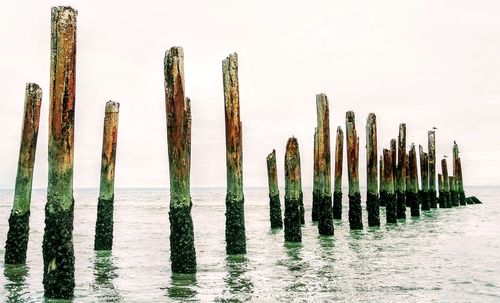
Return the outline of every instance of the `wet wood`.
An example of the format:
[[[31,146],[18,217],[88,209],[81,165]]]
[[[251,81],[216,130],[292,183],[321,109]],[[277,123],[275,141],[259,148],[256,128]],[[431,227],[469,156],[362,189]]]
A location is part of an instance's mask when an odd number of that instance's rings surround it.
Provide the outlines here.
[[[409,176],[407,184],[407,202],[409,203],[411,210],[411,217],[420,216],[420,204],[419,193],[418,178],[417,159],[415,146],[412,142],[410,149],[408,159],[408,166]]]
[[[383,168],[382,172],[383,184],[383,191],[381,191],[381,199],[385,200],[386,208],[386,217],[387,223],[397,223],[397,212],[395,192],[395,188],[394,175],[392,161],[392,151],[384,148],[383,153]]]
[[[457,179],[457,189],[459,197],[460,205],[465,205],[467,204],[466,199],[464,188],[462,171],[461,160],[459,153],[460,153],[459,150],[458,146],[456,142],[454,142],[453,151],[453,173],[454,175]]]
[[[397,213],[398,219],[406,219],[406,160],[406,124],[402,122],[399,126],[398,145],[398,151],[397,174],[396,190],[397,200]]]
[[[340,220],[342,217],[342,181],[343,159],[343,154],[344,136],[343,131],[341,126],[337,126],[336,137],[335,160],[334,185],[333,210],[333,218]]]
[[[293,137],[288,139],[286,148],[285,161],[285,207],[284,230],[285,241],[294,242],[301,242],[301,226],[300,211],[301,183],[300,155],[298,142],[296,138]]]
[[[359,188],[359,138],[355,126],[355,117],[354,112],[348,111],[346,114],[346,125],[347,147],[347,160],[348,170],[349,192],[349,220],[351,229],[363,229],[362,218],[361,198]]]
[[[428,154],[429,176],[429,198],[430,208],[437,208],[436,183],[436,164],[435,141],[435,131],[428,131]]]
[[[443,195],[444,199],[439,202],[443,202],[443,205],[440,205],[441,208],[448,208],[452,207],[451,202],[449,179],[447,167],[447,163],[446,159],[442,159],[441,162],[442,173],[443,181],[442,179],[443,191]]]
[[[276,152],[273,148],[273,150],[266,158],[268,177],[269,194],[270,202],[270,220],[271,228],[282,228],[282,221],[281,208],[279,196],[279,191],[277,173],[276,156]]]
[[[422,145],[419,145],[420,170],[421,172],[421,189],[420,193],[421,207],[422,210],[429,210],[430,208],[429,191],[429,174],[428,155],[424,150]]]
[[[380,226],[379,209],[380,204],[378,194],[378,171],[377,140],[377,133],[376,116],[373,112],[368,115],[366,126],[366,151],[367,161],[366,159],[367,167],[367,200],[368,222],[368,226]]]
[[[314,131],[314,135],[313,168],[313,183],[312,212],[311,214],[313,222],[318,221],[319,205],[320,196],[319,189],[319,158],[318,154],[319,150],[317,135],[318,136],[317,126]]]

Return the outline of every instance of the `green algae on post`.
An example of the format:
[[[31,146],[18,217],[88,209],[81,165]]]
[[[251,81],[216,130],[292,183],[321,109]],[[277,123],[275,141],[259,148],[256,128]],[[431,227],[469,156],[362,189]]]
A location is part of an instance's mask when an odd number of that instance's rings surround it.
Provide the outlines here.
[[[316,94],[317,123],[318,168],[318,186],[317,190],[319,194],[318,224],[319,235],[334,235],[331,188],[331,165],[330,142],[329,111],[329,106],[327,96],[324,94]]]
[[[284,164],[285,170],[285,205],[284,228],[284,233],[285,241],[292,242],[301,242],[301,226],[300,209],[301,183],[300,156],[298,143],[296,138],[293,137],[288,139],[286,147],[286,151]]]
[[[379,209],[380,203],[378,193],[378,174],[377,159],[378,161],[377,152],[377,137],[376,116],[374,113],[370,113],[367,119],[366,130],[366,144],[367,166],[367,197],[368,225],[371,226],[380,226]]]
[[[49,108],[48,173],[47,203],[45,209],[45,227],[43,239],[43,257],[44,269],[43,284],[46,297],[55,298],[73,298],[75,284],[74,275],[73,216],[74,210],[73,187],[75,92],[76,33],[76,27],[77,11],[68,6],[52,7],[51,16],[50,103]]]
[[[105,111],[101,165],[100,190],[98,202],[97,217],[95,231],[94,250],[111,250],[113,241],[113,219],[114,197],[114,187],[115,171],[116,153],[118,126],[119,103],[110,101],[106,103]]]
[[[191,100],[185,96],[184,63],[184,55],[182,47],[172,47],[165,54],[164,62],[165,94],[167,121],[167,132],[169,167],[170,185],[170,207],[169,211],[170,229],[170,254],[172,273],[196,273],[196,253],[194,243],[193,223],[191,214],[192,202],[190,194],[191,135]]]
[[[440,202],[444,202],[443,205],[440,205],[440,208],[450,208],[452,207],[450,191],[449,178],[447,168],[447,163],[446,159],[442,159],[441,162],[442,171],[442,175],[443,181],[442,179],[443,191],[443,196],[445,199],[440,201]]]
[[[381,199],[385,200],[386,206],[386,219],[387,223],[397,223],[397,213],[396,200],[394,188],[394,175],[392,161],[392,150],[383,149],[383,165],[382,176],[383,184],[381,194]]]
[[[436,163],[435,140],[435,131],[428,131],[428,155],[429,177],[429,200],[430,208],[437,208],[436,182]]]
[[[419,194],[420,195],[421,209],[424,210],[430,210],[429,189],[429,171],[428,158],[428,154],[424,152],[422,145],[419,145],[420,170],[421,172],[421,190]]]
[[[318,190],[319,186],[319,171],[318,144],[317,135],[318,137],[317,131],[318,133],[317,126],[314,131],[314,139],[313,162],[313,174],[312,205],[311,219],[314,222],[318,221],[319,207],[319,194]]]
[[[226,207],[226,226],[225,233],[227,254],[242,254],[246,253],[246,242],[245,229],[244,206],[243,181],[242,144],[242,124],[240,120],[239,86],[238,75],[238,57],[236,53],[232,53],[222,63],[223,72],[225,120],[226,148],[227,184]]]
[[[392,164],[393,168],[392,169],[393,173],[394,189],[396,190],[397,183],[396,185],[397,179],[397,140],[395,139],[391,139],[390,142],[390,148],[392,160]]]
[[[454,140],[453,153],[453,173],[454,175],[457,179],[457,190],[458,192],[460,205],[465,205],[467,204],[466,200],[466,196],[464,190],[462,171],[461,163],[461,159],[459,155],[459,149],[457,144]]]
[[[451,205],[454,207],[459,206],[460,204],[458,192],[457,178],[454,176],[450,176],[449,179],[450,193],[451,201]]]
[[[336,134],[335,164],[334,179],[333,207],[333,218],[338,220],[342,219],[342,180],[343,158],[343,146],[344,142],[343,141],[344,135],[341,126],[338,126]]]
[[[412,142],[409,154],[408,164],[409,172],[409,177],[407,185],[407,203],[410,204],[411,212],[411,217],[420,216],[420,203],[418,185],[418,179],[417,160],[415,146]]]
[[[5,248],[5,253],[4,260],[5,264],[24,264],[26,261],[26,257],[29,235],[29,222],[33,174],[39,125],[40,111],[42,96],[42,90],[37,84],[33,83],[26,84],[23,122],[17,172],[13,207],[9,219],[9,228]]]
[[[439,192],[438,203],[440,208],[446,208],[446,204],[447,204],[446,200],[446,196],[444,192],[443,178],[442,174],[438,174],[438,188]]]
[[[359,137],[357,136],[357,132],[355,128],[355,116],[353,111],[348,111],[346,114],[347,159],[348,169],[349,197],[349,217],[350,229],[354,230],[363,229],[361,199],[359,188]]]
[[[397,203],[397,215],[398,219],[406,219],[406,165],[405,161],[406,155],[406,124],[402,122],[399,126],[398,145],[398,152],[397,175],[396,189]]]
[[[383,172],[384,166],[383,159],[383,155],[382,153],[379,157],[379,198],[379,206],[384,207],[386,206],[386,204],[381,195],[382,192],[385,191],[383,182]]]
[[[270,213],[270,220],[271,228],[282,228],[282,218],[280,201],[278,184],[277,175],[276,156],[276,152],[273,148],[273,151],[266,157],[268,177],[269,193],[270,203],[269,201]]]

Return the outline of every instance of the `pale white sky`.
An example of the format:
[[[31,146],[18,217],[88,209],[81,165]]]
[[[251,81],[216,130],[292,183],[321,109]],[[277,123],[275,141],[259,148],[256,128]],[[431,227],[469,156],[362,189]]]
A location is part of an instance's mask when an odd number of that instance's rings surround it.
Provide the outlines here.
[[[391,138],[397,136],[399,122],[407,122],[408,143],[427,143],[427,130],[437,125],[437,153],[451,155],[453,140],[457,140],[462,152],[465,185],[498,185],[500,164],[500,2],[496,0],[472,1],[401,0],[357,1],[164,1],[0,1],[0,141],[0,188],[14,187],[21,128],[25,82],[37,82],[44,91],[34,182],[34,187],[45,187],[47,180],[47,139],[49,88],[50,6],[70,5],[79,11],[77,41],[76,139],[74,187],[98,187],[99,181],[104,103],[110,99],[121,102],[116,179],[116,187],[167,187],[169,183],[164,96],[163,60],[165,49],[175,45],[184,46],[186,91],[192,102],[192,187],[225,186],[225,153],[222,74],[221,61],[234,50],[239,53],[240,96],[244,143],[244,186],[267,186],[265,157],[274,147],[277,151],[279,182],[283,185],[283,156],[287,138],[293,134],[299,139],[304,186],[311,186],[313,138],[315,122],[315,94],[325,92],[330,101],[332,142],[337,124],[345,128],[345,111],[354,109],[360,141],[360,180],[365,185],[365,123],[369,112],[377,113],[379,150],[388,145]]]

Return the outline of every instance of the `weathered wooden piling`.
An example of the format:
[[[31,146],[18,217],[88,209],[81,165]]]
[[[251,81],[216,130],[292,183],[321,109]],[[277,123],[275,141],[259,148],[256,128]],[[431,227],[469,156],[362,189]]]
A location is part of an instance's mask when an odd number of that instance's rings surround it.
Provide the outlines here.
[[[445,199],[440,201],[440,202],[444,202],[442,207],[440,204],[440,208],[450,208],[452,207],[450,191],[449,178],[447,168],[447,163],[446,159],[442,159],[441,163],[442,169],[442,173],[443,181],[442,179],[443,189],[443,196]]]
[[[270,202],[269,201],[270,213],[270,220],[271,228],[282,228],[282,218],[280,201],[279,194],[278,182],[277,177],[276,154],[275,149],[266,157],[268,177],[269,192],[269,196]]]
[[[438,174],[438,179],[437,177],[438,183],[438,189],[439,193],[438,202],[440,208],[446,208],[447,203],[446,200],[446,196],[444,192],[443,178],[442,174]]]
[[[353,111],[348,111],[346,114],[347,157],[348,170],[349,192],[349,218],[350,228],[354,230],[363,229],[361,199],[359,188],[359,138],[355,126],[355,116]]]
[[[294,242],[301,242],[301,230],[300,207],[301,181],[300,159],[299,146],[296,138],[293,137],[288,139],[286,147],[285,160],[285,205],[284,228],[284,233],[285,241]]]
[[[343,159],[343,153],[344,135],[341,126],[337,126],[336,138],[335,161],[334,183],[333,204],[333,218],[338,220],[342,219],[342,181]]]
[[[450,176],[449,179],[450,189],[451,205],[454,207],[456,207],[460,205],[458,190],[457,178],[454,176]]]
[[[424,152],[423,147],[422,145],[419,145],[420,170],[421,172],[421,190],[419,196],[420,194],[421,209],[424,210],[429,210],[430,208],[429,191],[429,171],[428,158],[428,154]]]
[[[327,96],[324,94],[317,94],[316,97],[317,121],[317,134],[318,156],[318,188],[319,198],[318,221],[318,229],[320,235],[334,235],[331,188],[331,164],[330,141],[329,112],[329,106]]]
[[[313,187],[312,194],[313,192],[312,203],[312,210],[311,217],[313,222],[318,221],[319,207],[319,196],[320,196],[318,191],[319,187],[319,163],[318,152],[319,150],[317,136],[318,136],[317,131],[318,133],[317,126],[314,131],[314,140],[313,163]]]
[[[101,164],[100,189],[98,201],[97,217],[95,231],[94,250],[111,250],[113,241],[113,219],[114,197],[114,191],[115,169],[119,110],[119,103],[111,101],[106,103],[105,110]]]
[[[242,151],[242,124],[240,120],[239,86],[238,77],[238,58],[236,53],[232,53],[222,62],[223,72],[225,111],[226,151],[227,177],[226,216],[226,250],[227,254],[241,254],[246,253],[246,242],[244,212],[243,178]]]
[[[407,185],[407,203],[410,204],[411,212],[411,217],[420,216],[420,205],[418,179],[417,160],[415,146],[412,142],[409,154],[408,164],[409,172],[409,177]]]
[[[196,253],[194,245],[194,238],[193,223],[191,215],[192,202],[190,194],[191,135],[191,108],[190,99],[185,96],[184,65],[184,55],[182,47],[171,47],[165,54],[164,62],[165,94],[167,121],[167,132],[170,184],[170,207],[169,211],[171,264],[172,272],[177,273],[196,273]]]
[[[384,148],[383,153],[383,163],[382,177],[383,191],[381,191],[381,199],[385,200],[386,206],[386,217],[387,223],[397,223],[397,210],[395,193],[394,188],[394,175],[392,161],[392,151]]]
[[[75,283],[74,274],[73,221],[74,200],[73,195],[73,176],[75,93],[76,32],[77,11],[69,7],[52,7],[51,16],[51,53],[49,122],[48,165],[49,174],[48,178],[47,199],[45,210],[45,228],[43,240],[43,250],[44,272],[43,283],[46,297],[57,298],[69,298],[73,297]]]
[[[386,206],[386,202],[383,198],[382,196],[382,192],[385,191],[384,185],[385,187],[383,176],[384,165],[383,158],[383,152],[379,157],[379,204],[381,207],[385,207]]]
[[[397,215],[398,219],[406,219],[406,163],[405,159],[406,155],[406,124],[402,122],[399,126],[398,145],[398,154],[396,191],[397,201]]]
[[[435,140],[435,131],[428,131],[428,155],[429,177],[429,200],[430,208],[437,208],[436,181],[436,163]]]
[[[467,204],[466,199],[463,182],[462,170],[461,163],[461,159],[459,153],[459,149],[457,144],[454,140],[453,153],[453,173],[454,175],[457,179],[457,189],[459,197],[460,205],[465,205]]]
[[[39,125],[40,109],[42,98],[42,90],[36,83],[27,83],[25,93],[24,111],[22,131],[15,188],[13,207],[9,219],[9,228],[5,248],[5,253],[4,260],[5,264],[24,264],[26,261],[26,257],[29,235],[29,222],[33,174]]]
[[[368,115],[366,126],[366,134],[367,178],[367,198],[368,226],[380,226],[379,209],[380,205],[378,193],[378,171],[377,162],[378,158],[377,153],[377,135],[376,116],[373,112]]]

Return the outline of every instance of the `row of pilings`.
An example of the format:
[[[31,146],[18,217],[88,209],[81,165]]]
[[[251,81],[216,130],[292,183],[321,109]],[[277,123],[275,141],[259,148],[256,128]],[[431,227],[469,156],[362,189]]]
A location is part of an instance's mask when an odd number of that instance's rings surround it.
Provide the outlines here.
[[[75,113],[77,11],[69,7],[52,7],[51,18],[51,32],[48,159],[49,169],[43,245],[43,274],[44,296],[54,298],[73,298],[75,283],[74,275],[75,263],[73,244],[73,215],[75,202],[73,196],[74,119]],[[387,222],[397,223],[397,218],[403,218],[407,202],[412,206],[412,215],[418,215],[420,208],[450,207],[480,202],[475,197],[465,198],[458,147],[454,145],[453,176],[448,176],[446,158],[442,162],[442,173],[438,177],[440,199],[436,200],[434,131],[429,133],[429,151],[427,155],[420,149],[422,184],[427,183],[419,191],[415,147],[410,148],[410,156],[406,154],[406,127],[402,123],[398,140],[398,157],[396,162],[396,140],[391,140],[390,149],[385,149],[378,163],[376,116],[370,113],[367,124],[367,205],[369,226],[380,226],[379,206],[387,207]],[[170,184],[170,254],[172,273],[195,273],[197,264],[191,210],[193,205],[190,192],[191,136],[191,100],[185,95],[184,55],[182,47],[173,47],[166,51],[164,61],[165,98]],[[329,236],[334,234],[333,220],[342,218],[342,165],[344,144],[346,148],[348,174],[349,224],[351,229],[362,229],[362,207],[359,183],[359,140],[356,129],[354,111],[347,112],[345,142],[342,127],[336,128],[334,185],[332,198],[329,106],[327,96],[319,93],[316,97],[317,125],[314,135],[314,180],[312,221],[318,221],[318,234]],[[238,58],[235,52],[222,61],[225,121],[227,186],[226,201],[226,254],[245,254],[246,250],[243,179],[242,123],[240,117],[238,70]],[[5,254],[5,264],[22,264],[26,262],[32,182],[42,98],[42,90],[37,84],[29,83],[26,87],[25,108],[13,207],[10,217]],[[271,228],[284,227],[285,241],[301,242],[301,225],[305,224],[299,145],[297,139],[292,137],[287,142],[285,158],[285,190],[284,221],[280,204],[275,150],[267,158]],[[94,243],[94,250],[112,250],[113,239],[114,182],[118,129],[119,103],[110,101],[105,104],[100,185]]]

